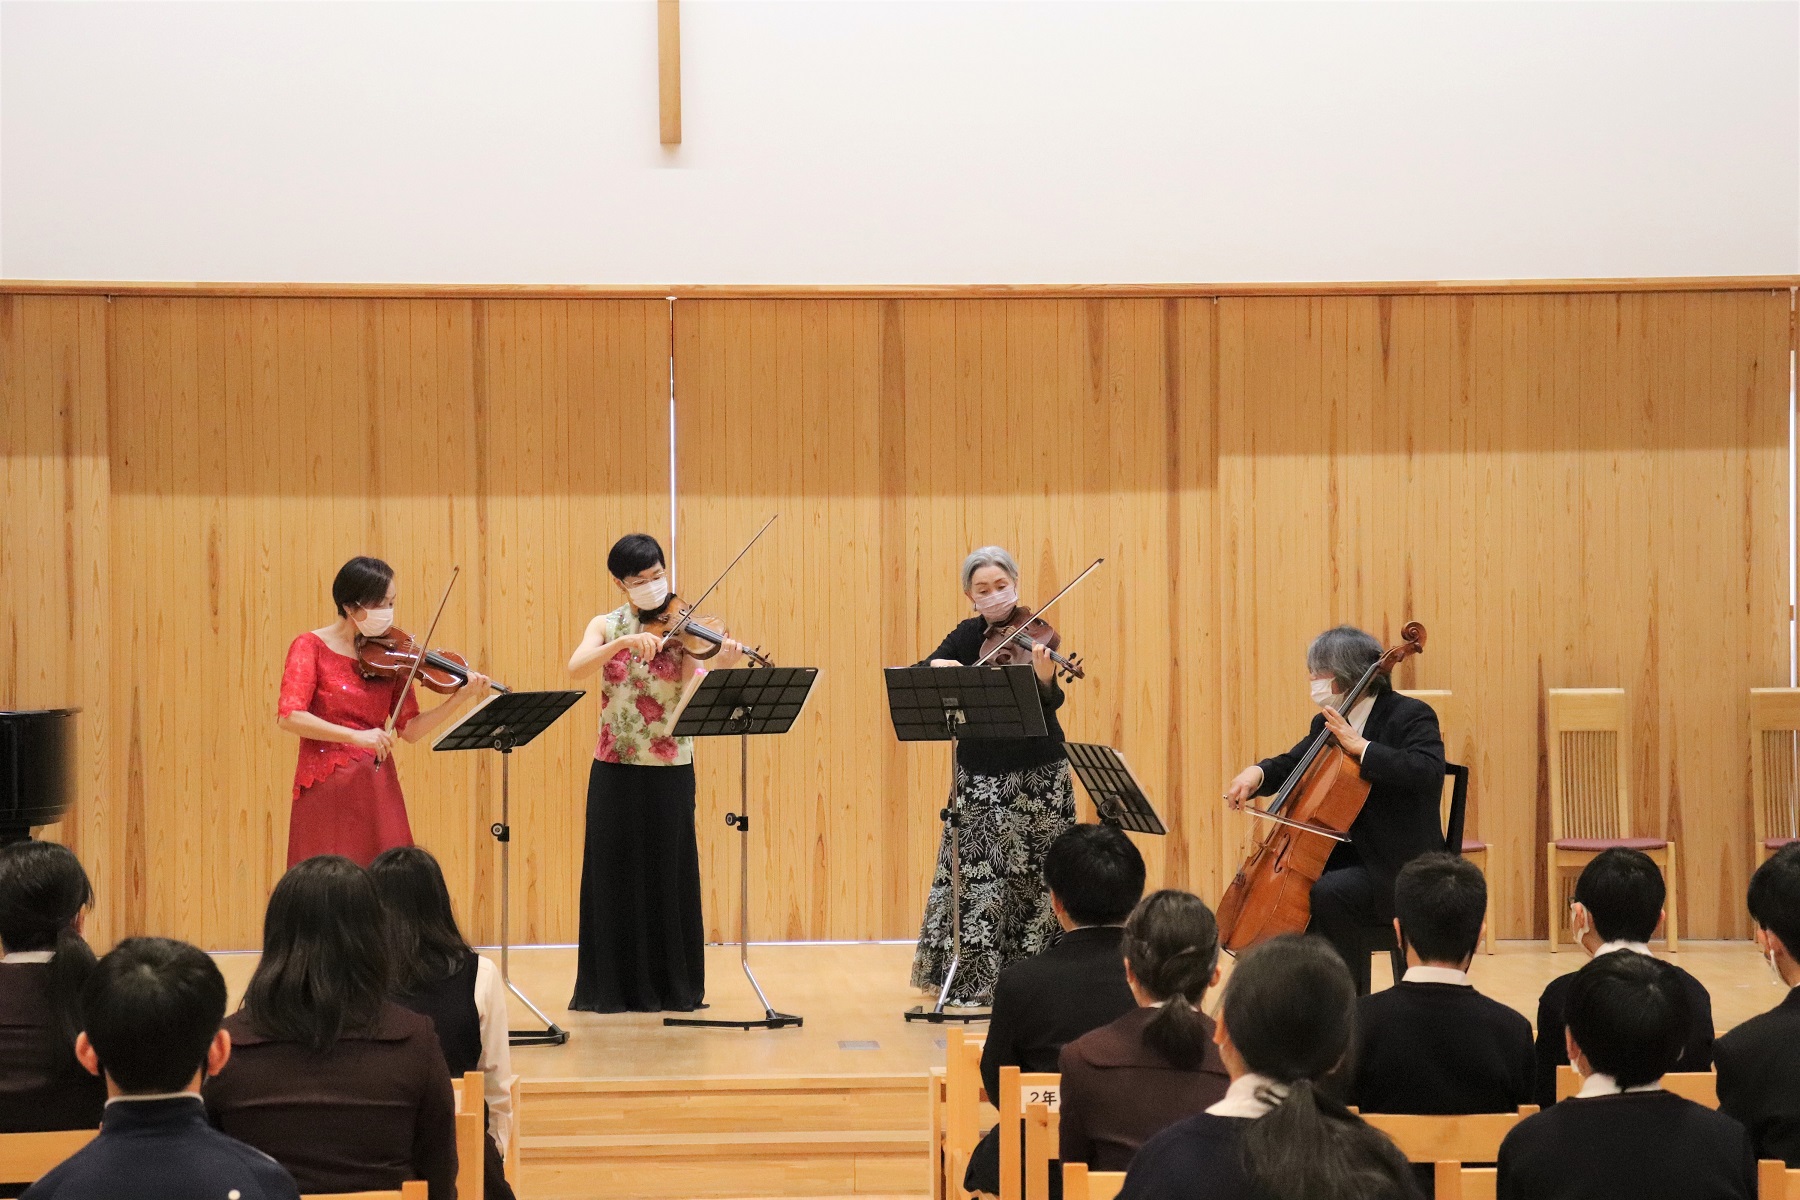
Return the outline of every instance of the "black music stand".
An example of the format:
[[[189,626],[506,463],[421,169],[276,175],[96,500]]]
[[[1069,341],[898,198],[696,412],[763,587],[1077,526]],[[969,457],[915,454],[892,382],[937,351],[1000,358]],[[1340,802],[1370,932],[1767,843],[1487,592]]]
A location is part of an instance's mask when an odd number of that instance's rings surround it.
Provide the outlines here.
[[[952,955],[936,1004],[930,1011],[918,1006],[903,1014],[905,1020],[933,1023],[987,1021],[988,1013],[948,1013],[944,1010],[961,957],[960,827],[962,818],[955,749],[961,740],[1045,736],[1048,731],[1033,667],[1022,665],[999,667],[919,667],[885,668],[884,673],[891,718],[899,741],[950,741],[951,783],[947,804],[940,814],[948,829],[951,864]]]
[[[1120,752],[1107,745],[1071,743],[1065,745],[1072,768],[1092,799],[1101,823],[1140,834],[1165,835],[1167,830]]]
[[[560,1045],[568,1042],[570,1034],[551,1021],[510,979],[509,966],[510,938],[510,756],[513,750],[530,742],[586,694],[583,690],[561,691],[495,693],[432,741],[433,751],[494,750],[502,755],[502,818],[489,828],[501,847],[502,883],[501,916],[501,970],[503,982],[547,1027],[542,1031],[508,1030],[511,1045]]]
[[[777,1012],[768,1001],[748,962],[748,829],[748,748],[750,736],[786,733],[793,725],[804,708],[819,673],[814,667],[751,667],[709,671],[678,713],[672,733],[675,737],[737,736],[740,741],[740,812],[726,814],[726,824],[736,829],[740,835],[740,965],[765,1010],[763,1018],[743,1020],[664,1017],[664,1026],[744,1029],[798,1027],[804,1023],[801,1016]]]

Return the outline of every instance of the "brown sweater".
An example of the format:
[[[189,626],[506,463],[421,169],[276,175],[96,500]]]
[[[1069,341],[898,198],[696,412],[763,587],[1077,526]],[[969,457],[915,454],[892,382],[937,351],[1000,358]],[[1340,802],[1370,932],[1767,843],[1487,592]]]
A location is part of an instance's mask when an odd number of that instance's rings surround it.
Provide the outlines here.
[[[73,1041],[61,1032],[49,1002],[49,964],[0,962],[0,1133],[98,1128],[106,1096],[105,1082],[85,1070],[74,1057]]]
[[[406,1179],[426,1179],[432,1200],[454,1200],[457,1165],[452,1084],[433,1026],[428,1019],[391,1003],[385,1005],[373,1031],[340,1039],[331,1049],[318,1054],[296,1043],[269,1040],[255,1032],[241,1010],[225,1021],[234,1049],[225,1070],[205,1084],[204,1095],[211,1122],[227,1134],[270,1155],[293,1175],[302,1194],[397,1189]]]
[[[1142,1032],[1159,1010],[1140,1007],[1066,1045],[1061,1053],[1060,1161],[1082,1162],[1099,1171],[1125,1171],[1145,1141],[1175,1122],[1200,1113],[1223,1098],[1229,1085],[1229,1074],[1211,1041],[1212,1019],[1203,1015],[1207,1036],[1205,1060],[1192,1069],[1178,1069],[1145,1043]]]

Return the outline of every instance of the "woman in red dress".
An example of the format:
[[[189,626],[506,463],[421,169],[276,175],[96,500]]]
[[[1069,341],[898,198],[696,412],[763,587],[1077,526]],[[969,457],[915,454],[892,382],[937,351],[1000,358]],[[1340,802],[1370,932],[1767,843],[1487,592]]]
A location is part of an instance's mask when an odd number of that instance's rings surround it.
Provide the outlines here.
[[[389,761],[396,733],[409,743],[428,737],[468,701],[486,694],[488,679],[471,669],[467,682],[445,702],[423,714],[409,687],[392,734],[385,727],[406,680],[399,678],[364,679],[357,658],[357,636],[378,637],[392,626],[397,593],[392,567],[377,558],[356,557],[340,568],[331,588],[339,620],[296,637],[288,650],[278,704],[278,726],[300,738],[289,835],[288,866],[320,854],[340,854],[365,867],[384,850],[413,844],[395,764]]]

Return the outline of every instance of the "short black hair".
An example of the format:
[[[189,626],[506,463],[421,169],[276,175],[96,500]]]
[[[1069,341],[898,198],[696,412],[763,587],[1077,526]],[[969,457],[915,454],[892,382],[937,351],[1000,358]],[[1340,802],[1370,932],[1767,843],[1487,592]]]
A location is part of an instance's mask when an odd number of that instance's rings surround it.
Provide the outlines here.
[[[208,1050],[223,1021],[228,991],[220,970],[208,955],[185,942],[155,937],[132,937],[121,942],[98,962],[83,991],[84,1031],[106,1075],[123,1092],[143,1095],[184,1090],[205,1062]]]
[[[1598,956],[1576,973],[1568,995],[1566,1014],[1567,1029],[1594,1071],[1611,1076],[1622,1088],[1649,1084],[1675,1068],[1693,1017],[1686,993],[1672,967],[1646,955],[1622,950]]]
[[[244,993],[243,1010],[253,1031],[270,1040],[297,1043],[317,1052],[329,1050],[342,1036],[374,1028],[390,993],[392,978],[386,941],[385,915],[374,884],[366,870],[343,856],[319,855],[292,866],[274,886],[265,913],[263,951]]]
[[[419,996],[461,970],[474,953],[459,929],[441,866],[433,855],[420,846],[390,848],[375,858],[367,870],[385,913],[392,983],[397,995]]]
[[[662,548],[655,538],[645,533],[632,533],[618,539],[609,552],[606,563],[609,574],[618,581],[660,565],[667,566]]]
[[[332,595],[338,614],[343,617],[351,605],[366,608],[379,606],[386,597],[386,592],[394,577],[394,570],[383,560],[367,556],[357,556],[346,562],[339,570],[332,583]]]
[[[1139,850],[1121,830],[1110,826],[1079,824],[1064,831],[1051,844],[1044,860],[1043,874],[1050,890],[1077,925],[1104,925],[1124,922],[1143,895],[1147,872]]]
[[[1800,843],[1790,843],[1760,865],[1753,874],[1748,891],[1747,903],[1750,914],[1758,926],[1780,938],[1790,956],[1800,958]]]
[[[1613,847],[1602,852],[1583,869],[1575,885],[1574,899],[1585,907],[1592,918],[1594,930],[1604,941],[1625,941],[1646,942],[1652,937],[1663,909],[1666,893],[1665,881],[1655,863],[1642,851]]]
[[[1394,904],[1402,935],[1423,960],[1434,962],[1460,962],[1475,952],[1487,906],[1487,885],[1480,869],[1466,859],[1442,851],[1419,856],[1403,867],[1396,880]]]

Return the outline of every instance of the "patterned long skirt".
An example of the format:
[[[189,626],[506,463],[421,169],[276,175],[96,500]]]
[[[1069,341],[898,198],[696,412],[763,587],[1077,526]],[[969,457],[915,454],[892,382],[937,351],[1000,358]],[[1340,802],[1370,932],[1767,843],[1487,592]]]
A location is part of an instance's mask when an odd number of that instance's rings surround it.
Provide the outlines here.
[[[958,768],[963,818],[960,834],[962,954],[947,1003],[968,1007],[990,1004],[998,972],[1008,964],[1042,951],[1059,930],[1042,873],[1046,852],[1055,838],[1074,823],[1074,796],[1069,763],[1062,761],[1003,775],[967,774]],[[950,837],[945,830],[925,910],[912,973],[914,987],[939,990],[952,955]]]

